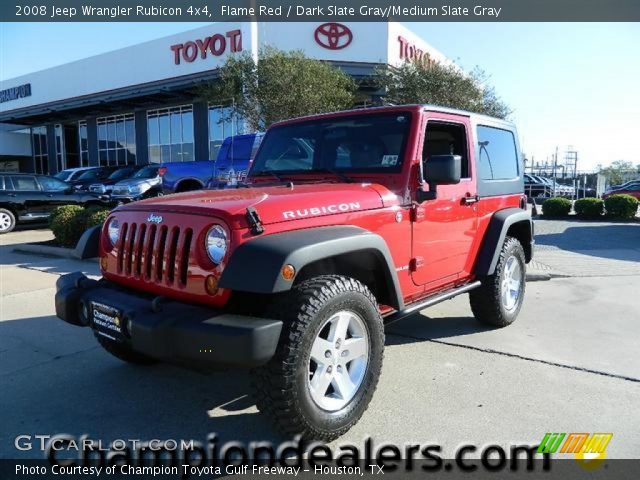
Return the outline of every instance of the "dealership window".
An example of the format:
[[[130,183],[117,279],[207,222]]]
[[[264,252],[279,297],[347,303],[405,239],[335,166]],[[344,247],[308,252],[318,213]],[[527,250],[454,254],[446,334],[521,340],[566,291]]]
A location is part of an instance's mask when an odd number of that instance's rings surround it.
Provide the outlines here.
[[[32,149],[35,173],[44,174],[49,174],[48,157],[47,130],[45,126],[35,127],[31,129]]]
[[[225,107],[218,105],[209,105],[209,151],[210,159],[216,159],[221,146],[225,138],[235,135],[245,133],[245,123],[242,118],[238,117],[232,119],[232,109],[229,107]]]
[[[63,126],[60,124],[55,124],[54,128],[56,147],[56,157],[57,171],[63,171],[66,167],[66,163],[65,159]]]
[[[148,111],[148,129],[149,163],[158,163],[188,161],[194,161],[193,109],[190,105]]]
[[[79,121],[78,124],[79,151],[80,159],[80,166],[83,167],[89,166],[88,144],[87,123],[86,121]]]
[[[518,164],[518,156],[515,141],[515,137],[511,131],[486,126],[478,125],[477,131],[479,150],[479,175],[482,180],[504,180],[517,178],[519,173]]]
[[[113,116],[97,118],[98,142],[98,152],[99,164],[103,166],[126,165],[135,163],[136,153],[136,148],[134,118],[134,114],[126,114]],[[80,136],[82,143],[82,133]]]

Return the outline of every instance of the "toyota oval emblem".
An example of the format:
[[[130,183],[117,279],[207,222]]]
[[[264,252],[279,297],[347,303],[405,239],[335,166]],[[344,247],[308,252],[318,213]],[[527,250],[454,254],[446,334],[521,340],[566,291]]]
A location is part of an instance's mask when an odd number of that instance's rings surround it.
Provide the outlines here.
[[[346,47],[353,41],[353,35],[350,29],[346,26],[342,24],[333,22],[325,23],[317,27],[314,34],[315,41],[322,47],[332,50],[338,50]]]

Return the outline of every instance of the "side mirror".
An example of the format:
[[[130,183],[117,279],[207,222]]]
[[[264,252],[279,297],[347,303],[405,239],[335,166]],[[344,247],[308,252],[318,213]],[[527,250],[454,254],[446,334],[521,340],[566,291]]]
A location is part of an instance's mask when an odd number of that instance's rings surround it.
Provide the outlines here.
[[[420,202],[437,198],[437,185],[445,185],[456,184],[460,182],[461,174],[461,156],[457,155],[434,155],[422,163],[423,181],[429,185],[429,189],[428,193],[418,188],[417,195],[417,200]]]

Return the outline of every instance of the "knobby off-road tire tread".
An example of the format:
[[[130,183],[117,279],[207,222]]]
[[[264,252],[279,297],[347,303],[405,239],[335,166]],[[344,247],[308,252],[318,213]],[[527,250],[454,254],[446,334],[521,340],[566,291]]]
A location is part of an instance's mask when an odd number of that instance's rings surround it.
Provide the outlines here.
[[[469,292],[469,297],[471,309],[475,318],[482,323],[497,327],[503,327],[507,326],[513,322],[517,316],[521,307],[526,285],[524,277],[527,273],[523,270],[523,284],[521,293],[520,304],[513,314],[506,315],[501,306],[501,276],[508,257],[512,253],[519,257],[524,268],[525,264],[525,256],[523,248],[519,241],[513,237],[506,237],[505,241],[502,247],[497,265],[494,274],[483,278],[481,286]]]
[[[333,296],[346,292],[356,292],[363,295],[377,308],[377,301],[369,289],[361,283],[348,277],[332,275],[314,277],[293,287],[291,291],[280,295],[268,312],[269,318],[278,318],[284,320],[280,342],[273,359],[263,367],[252,370],[252,386],[257,408],[271,419],[280,432],[290,436],[300,434],[304,440],[330,441],[344,434],[359,420],[368,407],[369,402],[377,386],[377,381],[372,385],[363,384],[364,392],[359,401],[367,402],[367,406],[339,430],[327,431],[319,429],[307,422],[299,410],[298,395],[295,385],[295,363],[290,360],[301,354],[302,338],[319,309]],[[384,330],[379,328],[379,340],[384,346]],[[374,378],[379,378],[381,367],[374,374]],[[377,319],[382,326],[382,317]],[[370,330],[369,335],[376,334]],[[382,365],[383,353],[380,364]]]
[[[94,332],[94,335],[101,346],[109,353],[120,360],[129,363],[139,365],[151,365],[157,363],[157,360],[129,349],[123,346],[116,344],[109,340],[99,335]]]

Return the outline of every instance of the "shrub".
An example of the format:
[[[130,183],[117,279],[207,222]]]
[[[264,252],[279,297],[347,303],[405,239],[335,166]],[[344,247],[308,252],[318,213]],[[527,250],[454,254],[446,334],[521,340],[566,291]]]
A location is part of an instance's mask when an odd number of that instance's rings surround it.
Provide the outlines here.
[[[86,210],[86,215],[85,230],[97,225],[101,226],[106,220],[110,213],[110,209],[95,207],[97,208],[91,208]]]
[[[543,212],[544,217],[564,217],[568,216],[571,210],[572,203],[569,199],[558,197],[553,197],[555,198],[550,198],[544,201],[542,206]]]
[[[79,237],[78,230],[82,228],[78,219],[85,210],[83,207],[75,205],[67,205],[65,206],[57,207],[52,214],[50,218],[50,227],[58,243],[63,246],[74,247]],[[81,235],[84,230],[82,230]]]
[[[596,198],[583,198],[575,201],[573,207],[575,212],[578,217],[585,218],[594,218],[599,217],[603,214],[604,210],[604,201],[600,199]]]
[[[52,213],[50,220],[50,226],[58,243],[63,246],[68,247],[75,247],[82,235],[87,229],[97,225],[102,225],[110,213],[108,209],[97,207],[88,208],[72,205],[68,205],[56,208]]]
[[[633,219],[636,215],[639,201],[633,196],[625,194],[615,194],[617,195],[612,195],[605,199],[604,204],[607,216],[625,219]]]

